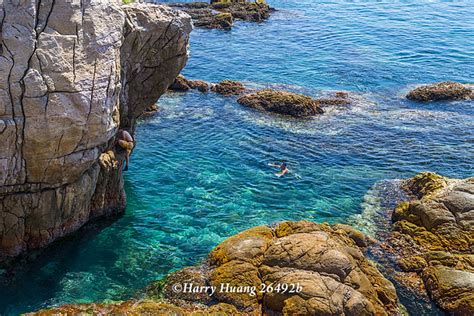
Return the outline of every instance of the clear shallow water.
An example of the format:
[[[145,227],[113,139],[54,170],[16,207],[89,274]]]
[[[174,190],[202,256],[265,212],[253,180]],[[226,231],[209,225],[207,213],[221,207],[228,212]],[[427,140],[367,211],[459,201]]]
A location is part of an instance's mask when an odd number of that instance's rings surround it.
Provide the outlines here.
[[[254,86],[272,85],[317,96],[331,90],[348,90],[358,94],[363,101],[360,105],[347,111],[330,111],[327,115],[308,121],[295,121],[270,116],[240,107],[234,99],[197,93],[165,95],[160,101],[161,112],[156,117],[141,123],[137,130],[138,144],[125,179],[128,202],[127,213],[118,220],[89,226],[80,233],[49,248],[33,262],[18,269],[14,277],[0,286],[0,314],[11,314],[63,303],[123,299],[129,297],[152,280],[160,278],[171,271],[200,262],[212,248],[225,238],[248,227],[284,220],[307,220],[337,222],[357,222],[370,233],[373,221],[361,222],[359,214],[373,211],[374,204],[368,203],[374,185],[384,180],[408,177],[419,171],[430,170],[452,177],[473,176],[474,112],[473,105],[465,102],[418,104],[407,101],[401,97],[409,85],[450,79],[472,83],[474,76],[474,25],[470,18],[474,10],[469,2],[325,2],[296,1],[272,1],[279,10],[266,24],[238,23],[232,31],[194,30],[191,40],[191,58],[184,72],[187,77],[215,82],[227,78],[242,80]],[[301,177],[276,178],[268,163],[279,159],[288,160],[290,169]]]

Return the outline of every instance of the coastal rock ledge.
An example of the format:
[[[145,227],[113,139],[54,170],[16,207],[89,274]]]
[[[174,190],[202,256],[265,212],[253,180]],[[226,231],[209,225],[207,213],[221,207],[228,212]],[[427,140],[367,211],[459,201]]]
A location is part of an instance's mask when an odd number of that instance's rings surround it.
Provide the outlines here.
[[[40,311],[30,315],[50,315],[81,312],[98,313],[140,314],[145,312],[151,314],[196,315],[379,315],[390,315],[399,314],[398,299],[394,286],[378,270],[375,265],[364,256],[363,251],[372,241],[360,232],[346,225],[317,224],[312,222],[303,221],[299,222],[282,222],[274,227],[260,226],[251,228],[227,239],[211,251],[206,262],[202,266],[183,269],[171,274],[163,280],[152,283],[145,291],[140,299],[113,304],[88,304],[68,305],[53,309]],[[187,283],[189,287],[201,289],[194,293],[184,292]],[[265,293],[261,291],[263,283],[266,287]],[[210,287],[215,287],[214,293]]]
[[[470,100],[474,99],[474,93],[473,86],[450,81],[446,81],[418,87],[408,93],[406,97],[411,100],[422,102],[434,101],[449,100]]]
[[[420,278],[431,298],[443,309],[453,315],[474,315],[474,177],[461,180],[445,178],[434,173],[425,172],[403,182],[403,188],[414,196],[413,200],[399,204],[392,215],[393,225],[391,235],[387,244],[398,258],[398,264],[403,272],[401,278]]]
[[[76,230],[91,219],[123,211],[126,204],[121,173],[124,153],[114,146],[118,128],[127,129],[133,134],[136,119],[160,97],[185,65],[190,32],[192,28],[190,16],[165,6],[140,4],[124,5],[119,0],[97,1],[79,1],[26,0],[22,1],[0,1],[0,244],[0,264],[26,251],[44,247],[56,239]]]

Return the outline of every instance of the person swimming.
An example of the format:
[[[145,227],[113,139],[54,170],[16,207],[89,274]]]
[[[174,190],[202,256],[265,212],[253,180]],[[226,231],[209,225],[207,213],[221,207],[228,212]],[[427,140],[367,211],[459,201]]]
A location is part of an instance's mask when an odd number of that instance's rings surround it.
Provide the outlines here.
[[[287,168],[287,164],[286,161],[282,161],[281,164],[271,163],[269,163],[270,166],[279,168],[280,170],[281,171],[275,174],[275,175],[279,177],[281,177],[290,172],[291,171]]]

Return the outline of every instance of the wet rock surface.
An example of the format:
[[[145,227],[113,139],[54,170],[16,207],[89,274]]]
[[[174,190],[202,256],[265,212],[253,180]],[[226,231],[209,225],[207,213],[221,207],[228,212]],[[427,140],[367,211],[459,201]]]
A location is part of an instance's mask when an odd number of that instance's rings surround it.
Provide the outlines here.
[[[440,307],[451,314],[460,315],[471,315],[474,311],[474,178],[460,180],[446,178],[433,173],[425,172],[403,182],[403,187],[415,197],[412,201],[400,203],[395,210],[392,216],[393,224],[391,235],[388,240],[389,246],[398,258],[397,263],[401,270],[406,273],[407,278],[414,278],[413,272],[422,280],[429,295]]]
[[[123,6],[117,1],[91,3],[87,1],[5,1],[0,4],[1,21],[0,94],[0,118],[2,123],[0,137],[0,261],[28,250],[44,247],[56,239],[76,230],[93,218],[123,211],[125,204],[121,171],[123,155],[115,146],[115,135],[119,127],[133,131],[136,118],[155,102],[179,73],[187,60],[187,48],[192,21],[188,15],[165,6],[137,4]]]
[[[204,93],[209,91],[211,85],[208,83],[204,81],[200,80],[189,80],[182,75],[179,75],[174,81],[168,88],[168,89],[172,91],[185,92],[191,89],[196,89],[199,91]]]
[[[474,91],[472,86],[462,84],[457,82],[445,81],[447,82],[442,82],[428,85],[424,85],[414,89],[408,93],[406,97],[411,100],[425,102],[431,101],[452,100],[467,100],[474,99]]]
[[[186,12],[192,16],[195,27],[199,27],[215,29],[231,29],[235,20],[242,20],[254,22],[261,22],[269,18],[274,9],[273,9],[263,1],[254,2],[246,1],[211,1],[211,4],[205,2],[185,3],[178,3],[172,4],[172,6]]]
[[[234,95],[239,95],[245,92],[246,90],[245,86],[241,83],[237,81],[231,80],[224,80],[216,84],[211,87],[211,90],[216,93],[227,96]]]
[[[321,105],[322,103],[310,97],[300,94],[275,90],[268,89],[244,95],[237,100],[241,105],[253,108],[258,110],[301,118],[304,117],[308,117],[325,113]],[[330,101],[322,101],[326,103]]]
[[[121,308],[122,312],[133,312],[132,308],[144,308],[144,301],[151,308],[173,308],[181,312],[192,310],[224,310],[224,313],[254,315],[391,315],[399,313],[397,295],[394,287],[363,254],[363,245],[371,244],[372,240],[348,225],[329,225],[303,221],[299,222],[283,222],[272,228],[265,226],[254,227],[229,238],[212,250],[209,254],[208,260],[200,267],[185,268],[169,275],[165,280],[152,283],[146,290],[145,300],[133,301],[110,306],[93,304],[85,305],[65,306],[52,310],[56,312],[65,312],[72,308],[78,308],[92,312]],[[187,283],[197,287],[212,286],[217,288],[212,296],[210,290],[194,294],[176,291],[176,284],[183,285]],[[263,284],[267,287],[266,291],[261,291]],[[251,296],[251,287],[256,290]],[[37,314],[48,313],[47,309]],[[234,292],[225,290],[235,288]]]

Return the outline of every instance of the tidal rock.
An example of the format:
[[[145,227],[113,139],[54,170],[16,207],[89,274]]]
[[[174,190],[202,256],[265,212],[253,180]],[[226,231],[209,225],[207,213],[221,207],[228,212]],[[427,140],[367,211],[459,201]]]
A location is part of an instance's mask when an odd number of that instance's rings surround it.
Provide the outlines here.
[[[258,110],[291,116],[299,118],[308,117],[324,113],[320,102],[310,97],[300,94],[283,91],[267,89],[245,95],[236,100],[241,104]]]
[[[461,100],[470,99],[474,98],[474,92],[470,86],[455,82],[448,81],[444,82],[436,83],[434,84],[421,86],[409,92],[406,97],[411,100],[426,102],[429,101],[452,100]]]
[[[367,242],[361,233],[350,227],[334,225],[318,224],[304,221],[300,222],[283,222],[273,228],[262,226],[252,228],[229,238],[209,253],[209,266],[203,276],[208,279],[207,283],[219,289],[223,284],[235,288],[256,288],[255,295],[217,290],[214,297],[218,301],[236,306],[240,311],[251,313],[263,310],[273,313],[291,315],[302,313],[306,315],[386,315],[398,312],[398,299],[393,285],[380,274],[375,265],[365,258],[361,248],[357,245],[357,241]],[[259,291],[261,284],[272,285],[267,292]],[[295,288],[283,290],[288,286]]]
[[[209,91],[210,90],[210,86],[207,82],[200,80],[190,80],[186,79],[183,75],[179,75],[169,87],[168,89],[174,91],[184,92],[189,90],[192,89],[196,89],[199,91],[204,93]]]
[[[431,297],[439,306],[451,314],[460,315],[474,314],[474,253],[474,178],[460,180],[446,178],[433,173],[425,172],[403,182],[402,187],[415,198],[411,201],[402,203],[398,205],[393,214],[392,219],[394,223],[389,243],[398,256],[398,265],[402,270],[410,273],[414,272],[418,273]]]
[[[229,238],[212,250],[209,254],[208,259],[202,266],[183,269],[171,274],[162,281],[154,282],[146,289],[146,293],[142,300],[125,302],[118,304],[102,304],[68,305],[50,310],[39,311],[36,315],[46,315],[71,312],[87,311],[95,314],[106,313],[135,314],[146,311],[152,314],[162,313],[189,314],[192,309],[196,314],[237,315],[320,315],[395,315],[399,313],[398,300],[394,287],[363,254],[364,247],[358,247],[358,243],[365,244],[369,242],[363,234],[346,225],[329,225],[302,221],[300,222],[283,222],[272,228],[265,226],[254,227]],[[192,286],[193,290],[183,291],[185,284]]]
[[[224,80],[216,84],[211,87],[211,90],[216,93],[228,96],[231,95],[237,95],[242,94],[246,90],[245,86],[241,83],[237,81],[229,80]]]
[[[186,14],[164,6],[137,4],[124,6],[118,1],[26,1],[0,1],[1,23],[0,98],[0,260],[17,255],[24,251],[45,246],[56,239],[76,230],[92,218],[123,211],[125,206],[121,168],[123,156],[114,147],[115,135],[119,127],[133,131],[136,118],[165,91],[187,61],[187,48],[192,19]]]
[[[153,104],[144,110],[144,111],[140,116],[140,118],[146,118],[154,116],[158,113],[160,109],[159,108],[156,104]]]
[[[187,91],[190,89],[189,82],[184,76],[181,75],[180,74],[168,88],[169,90],[176,91],[180,91],[182,92]]]
[[[187,3],[173,4],[173,6],[185,11],[192,16],[194,24],[197,27],[221,29],[231,29],[235,20],[244,20],[254,22],[261,22],[269,18],[271,13],[275,10],[263,1],[252,2],[242,1],[211,1],[210,4],[203,2]]]

